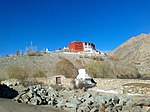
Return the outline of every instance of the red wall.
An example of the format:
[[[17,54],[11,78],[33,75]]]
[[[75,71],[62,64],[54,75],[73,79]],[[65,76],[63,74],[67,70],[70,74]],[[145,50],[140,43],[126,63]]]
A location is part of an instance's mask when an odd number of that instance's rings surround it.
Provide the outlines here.
[[[79,52],[80,51],[84,51],[83,42],[73,42],[69,44],[68,45],[69,50],[78,51]]]

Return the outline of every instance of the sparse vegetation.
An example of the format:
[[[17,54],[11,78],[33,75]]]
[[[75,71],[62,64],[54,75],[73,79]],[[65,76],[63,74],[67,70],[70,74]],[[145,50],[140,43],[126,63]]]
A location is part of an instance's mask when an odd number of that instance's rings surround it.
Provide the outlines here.
[[[76,59],[74,62],[74,66],[78,69],[79,69],[83,68],[85,62],[84,61],[80,59]]]
[[[22,82],[26,79],[28,78],[27,69],[15,66],[10,66],[9,68],[8,66],[7,72],[10,79],[13,78],[15,78],[21,81]]]
[[[66,59],[63,59],[57,63],[56,64],[56,75],[63,75],[68,78],[75,78],[77,74],[77,70],[74,66],[72,62]]]
[[[37,70],[37,71],[34,75],[33,74],[34,78],[39,77],[46,77],[46,73],[45,72],[41,70]]]
[[[100,56],[92,56],[89,58],[95,60],[99,61],[103,61],[104,59]]]
[[[104,78],[111,77],[112,73],[113,75],[113,70],[108,64],[108,63],[103,62],[99,61],[95,61],[93,62],[88,62],[90,63],[86,64],[85,68],[86,68],[88,74],[95,78]]]
[[[114,65],[114,72],[117,78],[126,79],[140,79],[141,78],[141,74],[140,76],[138,69],[134,66],[130,64],[125,63],[121,63],[117,62],[119,63],[114,63],[113,67]]]
[[[145,79],[149,79],[149,75],[148,74],[144,74],[141,76],[137,68],[133,65],[118,61],[119,60],[107,59],[102,61],[84,58],[80,59],[80,54],[78,57],[73,55],[74,57],[70,57],[60,53],[55,53],[53,54],[46,54],[40,57],[38,56],[27,56],[21,55],[23,56],[18,56],[2,57],[0,61],[0,79],[3,80],[10,78],[14,78],[16,77],[17,79],[22,78],[24,81],[24,77],[28,77],[34,78],[51,76],[56,75],[63,75],[68,78],[75,78],[77,74],[77,70],[81,68],[85,68],[88,74],[92,76],[92,77],[103,78],[129,78],[133,79],[134,78]],[[20,74],[24,76],[19,77]],[[61,58],[58,57],[61,56]]]
[[[138,71],[138,70],[135,66],[125,63],[121,62],[105,61],[93,61],[95,62],[90,62],[86,65],[86,69],[89,75],[90,75],[95,78],[114,78],[129,79],[135,79],[139,78],[137,79],[141,78],[141,76]]]
[[[27,55],[30,56],[43,56],[43,53],[38,51],[34,52],[28,52]]]

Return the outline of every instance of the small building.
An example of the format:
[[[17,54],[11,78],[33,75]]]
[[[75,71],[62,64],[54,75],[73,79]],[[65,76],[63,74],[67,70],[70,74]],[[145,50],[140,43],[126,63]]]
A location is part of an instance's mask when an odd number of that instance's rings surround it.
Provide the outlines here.
[[[87,51],[91,51],[95,50],[95,45],[94,44],[89,42],[84,42],[74,41],[68,44],[68,49],[73,51],[80,52]]]

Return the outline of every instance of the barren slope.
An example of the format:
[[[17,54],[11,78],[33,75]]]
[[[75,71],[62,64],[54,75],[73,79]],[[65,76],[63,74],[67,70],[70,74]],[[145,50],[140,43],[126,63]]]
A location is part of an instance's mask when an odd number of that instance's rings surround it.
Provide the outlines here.
[[[116,49],[115,50],[111,52],[111,56],[112,56],[116,59],[122,60],[127,62],[130,63],[135,64],[139,66],[140,66],[141,70],[145,71],[149,70],[149,69],[148,65],[149,67],[150,57],[150,34],[143,34],[139,35],[128,40]]]

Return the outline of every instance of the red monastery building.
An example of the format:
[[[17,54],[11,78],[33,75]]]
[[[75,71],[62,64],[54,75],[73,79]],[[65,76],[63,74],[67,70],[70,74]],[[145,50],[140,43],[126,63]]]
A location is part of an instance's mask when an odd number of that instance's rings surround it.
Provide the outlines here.
[[[68,45],[68,49],[74,51],[78,52],[87,51],[91,51],[95,50],[95,45],[94,44],[89,42],[84,42],[74,41],[69,44]]]

